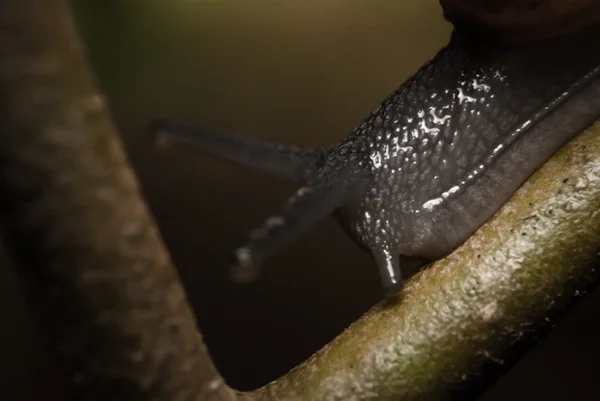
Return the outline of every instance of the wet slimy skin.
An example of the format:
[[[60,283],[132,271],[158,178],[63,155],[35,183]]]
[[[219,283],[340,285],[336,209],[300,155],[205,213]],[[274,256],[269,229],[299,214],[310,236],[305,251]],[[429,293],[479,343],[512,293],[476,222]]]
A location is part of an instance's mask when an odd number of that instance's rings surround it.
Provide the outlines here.
[[[239,164],[298,182],[300,187],[280,210],[268,218],[261,228],[253,231],[247,244],[235,251],[234,275],[241,280],[254,277],[263,261],[327,216],[332,214],[356,242],[372,254],[379,271],[385,295],[394,296],[401,292],[403,280],[427,263],[450,253],[497,211],[502,205],[537,168],[572,137],[600,116],[600,35],[586,33],[523,46],[497,46],[454,31],[448,45],[389,97],[341,142],[323,149],[299,149],[252,141],[235,136],[201,130],[161,120],[152,127],[158,141],[184,141],[206,152]]]

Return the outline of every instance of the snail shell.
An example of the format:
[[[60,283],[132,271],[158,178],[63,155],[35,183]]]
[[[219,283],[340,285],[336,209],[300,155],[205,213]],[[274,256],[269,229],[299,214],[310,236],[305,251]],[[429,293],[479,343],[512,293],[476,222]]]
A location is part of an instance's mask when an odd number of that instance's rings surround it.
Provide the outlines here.
[[[596,0],[440,0],[446,18],[460,29],[469,29],[481,34],[490,36],[503,42],[518,43],[524,43],[557,37],[570,34],[581,30],[600,22],[600,1]]]

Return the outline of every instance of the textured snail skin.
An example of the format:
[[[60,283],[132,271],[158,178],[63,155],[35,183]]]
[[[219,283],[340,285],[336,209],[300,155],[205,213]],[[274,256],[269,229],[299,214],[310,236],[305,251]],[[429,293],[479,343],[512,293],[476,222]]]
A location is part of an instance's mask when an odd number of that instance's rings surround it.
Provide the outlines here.
[[[252,278],[264,260],[331,213],[359,245],[372,253],[378,267],[385,295],[394,296],[401,292],[403,280],[429,261],[445,256],[460,244],[497,211],[531,173],[572,137],[600,116],[600,42],[597,35],[572,36],[521,47],[497,47],[455,31],[448,45],[389,97],[341,142],[325,149],[296,149],[246,140],[236,136],[199,130],[185,125],[161,121],[155,124],[154,132],[161,141],[185,141],[212,155],[302,183],[301,187],[278,212],[267,219],[263,226],[253,232],[249,243],[236,251],[235,277],[242,281]]]

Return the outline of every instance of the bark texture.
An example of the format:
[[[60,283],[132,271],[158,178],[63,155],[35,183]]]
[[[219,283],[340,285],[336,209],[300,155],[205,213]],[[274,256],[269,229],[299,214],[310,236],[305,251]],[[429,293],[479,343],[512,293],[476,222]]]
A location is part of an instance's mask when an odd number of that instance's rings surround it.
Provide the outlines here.
[[[0,215],[3,231],[14,262],[24,280],[34,307],[51,344],[68,373],[73,398],[79,400],[228,400],[235,398],[233,392],[225,386],[212,365],[176,274],[141,196],[138,183],[129,167],[103,98],[93,80],[74,26],[68,2],[63,0],[3,0],[0,4]]]

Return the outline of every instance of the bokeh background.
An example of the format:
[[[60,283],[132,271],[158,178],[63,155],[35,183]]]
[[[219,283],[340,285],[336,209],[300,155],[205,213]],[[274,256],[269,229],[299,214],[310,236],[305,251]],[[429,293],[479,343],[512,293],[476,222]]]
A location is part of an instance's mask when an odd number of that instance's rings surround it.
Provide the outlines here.
[[[108,97],[112,112],[149,204],[180,273],[206,341],[219,369],[234,388],[253,389],[278,377],[322,347],[381,298],[377,273],[369,256],[354,245],[333,221],[326,221],[268,263],[259,281],[247,286],[236,286],[228,280],[226,267],[230,251],[243,242],[249,231],[283,203],[294,189],[290,184],[223,163],[181,146],[159,151],[151,145],[145,127],[158,116],[255,138],[303,146],[327,145],[342,138],[391,92],[446,43],[452,27],[444,21],[438,0],[73,0],[78,20],[99,83]],[[600,353],[600,293],[588,298],[480,400],[599,400],[598,359]],[[0,264],[0,400],[59,399],[62,390],[60,380],[21,298],[18,284],[6,260]]]

